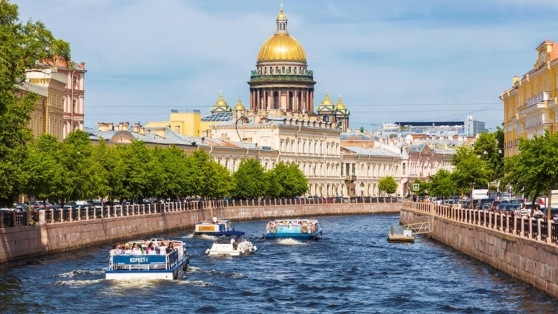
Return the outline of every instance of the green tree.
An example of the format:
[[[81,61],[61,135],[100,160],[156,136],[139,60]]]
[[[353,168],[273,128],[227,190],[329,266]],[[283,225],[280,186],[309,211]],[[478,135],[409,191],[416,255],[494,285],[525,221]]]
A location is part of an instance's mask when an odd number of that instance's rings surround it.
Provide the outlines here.
[[[473,152],[485,162],[488,168],[492,170],[490,179],[493,181],[501,180],[504,176],[504,163],[503,150],[504,152],[503,128],[498,127],[496,131],[491,133],[481,133],[473,146]]]
[[[544,135],[536,135],[531,139],[525,139],[521,138],[519,141],[519,154],[513,156],[506,159],[505,163],[506,177],[506,182],[512,185],[515,193],[519,194],[523,193],[527,199],[532,199],[533,204],[542,193],[551,196],[551,190],[556,189],[558,185],[558,133],[550,134],[547,129]],[[548,218],[550,218],[550,210],[547,211]],[[551,204],[546,204],[549,209]]]
[[[58,55],[70,60],[70,51],[69,46],[66,42],[56,39],[48,29],[40,22],[34,23],[30,21],[23,25],[19,20],[18,6],[3,0],[0,3],[0,142],[0,203],[4,206],[10,206],[25,189],[26,176],[22,170],[27,150],[24,146],[31,141],[32,136],[28,127],[30,119],[30,113],[36,103],[37,95],[30,93],[21,93],[24,88],[20,84],[24,82],[26,70],[35,67],[36,63],[52,57]]]
[[[133,141],[131,144],[123,145],[117,147],[118,153],[120,160],[119,166],[122,167],[122,187],[117,196],[117,198],[130,200],[137,199],[142,199],[147,196],[152,196],[153,192],[149,190],[151,186],[149,180],[149,171],[148,166],[150,165],[152,156],[146,144],[141,141]]]
[[[440,169],[438,172],[430,177],[430,195],[445,198],[456,194],[457,188],[455,181],[452,177],[452,174],[448,171],[444,169]]]
[[[283,162],[277,163],[272,171],[273,176],[276,178],[280,186],[281,186],[279,196],[284,197],[291,197],[304,195],[308,190],[308,181],[304,174],[298,167],[295,163],[287,165]]]
[[[199,150],[191,154],[200,161],[199,162],[201,173],[201,189],[200,196],[204,197],[221,198],[229,195],[234,188],[234,186],[230,172],[223,166],[212,160],[210,155],[206,151]]]
[[[421,180],[417,178],[411,183],[411,187],[414,184],[418,184],[419,188],[417,191],[414,191],[415,194],[420,196],[424,196],[429,194],[430,183],[424,180]]]
[[[232,175],[235,183],[235,189],[232,196],[244,198],[254,198],[265,195],[268,188],[268,183],[265,179],[265,173],[264,169],[258,160],[253,158],[242,160],[237,171]]]
[[[108,146],[105,140],[101,138],[97,145],[93,146],[93,159],[97,162],[99,167],[96,171],[97,183],[95,186],[94,194],[101,198],[101,203],[104,204],[105,199],[110,200],[114,199],[115,191],[119,189],[122,183],[121,178],[121,173],[118,171],[122,168],[117,167],[118,157],[116,154],[116,148],[113,146]]]
[[[44,201],[57,199],[59,195],[59,187],[62,180],[62,169],[59,163],[60,145],[56,137],[50,134],[43,134],[36,139],[32,144],[27,147],[27,151],[26,158],[22,166],[26,184],[24,190],[29,197],[39,199]]]
[[[482,161],[478,155],[474,151],[474,150],[468,147],[459,147],[452,158],[452,163],[455,167],[452,175],[457,187],[460,191],[460,194],[471,191],[476,188],[483,188],[487,187],[491,177],[492,171],[488,167],[486,163]]]
[[[397,188],[397,184],[392,176],[388,176],[383,178],[378,182],[378,190],[383,191],[388,194],[392,194],[396,192]]]
[[[76,130],[68,134],[61,146],[61,151],[59,155],[59,160],[63,173],[63,179],[59,187],[60,194],[59,197],[61,204],[69,200],[87,200],[97,197],[96,193],[96,186],[101,182],[96,176],[96,171],[99,171],[98,161],[93,159],[93,147],[91,142],[87,133],[81,130]]]

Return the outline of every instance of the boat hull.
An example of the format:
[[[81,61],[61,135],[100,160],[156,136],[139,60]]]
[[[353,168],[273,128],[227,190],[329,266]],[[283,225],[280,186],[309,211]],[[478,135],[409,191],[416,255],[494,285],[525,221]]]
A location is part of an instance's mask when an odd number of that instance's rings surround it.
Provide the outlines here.
[[[182,277],[185,274],[189,260],[188,258],[184,258],[173,267],[167,270],[141,270],[137,269],[127,270],[128,269],[110,270],[108,267],[105,272],[105,279],[124,280],[134,279],[157,280],[175,280]]]
[[[266,239],[279,239],[290,238],[298,240],[317,240],[322,236],[321,231],[313,234],[311,234],[305,233],[307,234],[299,233],[267,233],[262,236]]]
[[[255,253],[257,249],[251,242],[242,242],[238,244],[236,250],[232,244],[226,244],[214,243],[211,248],[207,249],[206,253],[210,256],[225,256],[234,257],[248,255]]]

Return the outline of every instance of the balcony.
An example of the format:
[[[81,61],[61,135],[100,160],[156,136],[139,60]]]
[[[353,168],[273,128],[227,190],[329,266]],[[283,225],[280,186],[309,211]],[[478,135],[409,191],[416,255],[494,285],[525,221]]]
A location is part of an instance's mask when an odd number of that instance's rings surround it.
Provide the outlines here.
[[[535,105],[539,103],[545,102],[549,100],[550,100],[550,92],[542,92],[530,98],[528,98],[526,106],[527,108]]]
[[[347,175],[345,176],[345,180],[348,184],[348,182],[353,183],[356,181],[356,175]]]

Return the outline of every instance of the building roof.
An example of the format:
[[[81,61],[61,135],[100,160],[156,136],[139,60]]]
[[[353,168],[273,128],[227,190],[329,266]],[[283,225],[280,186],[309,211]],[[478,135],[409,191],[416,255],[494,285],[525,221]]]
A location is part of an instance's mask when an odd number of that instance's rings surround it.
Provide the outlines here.
[[[464,126],[465,123],[462,121],[443,121],[439,122],[395,122],[394,124],[401,126],[412,126],[418,127],[439,126]]]

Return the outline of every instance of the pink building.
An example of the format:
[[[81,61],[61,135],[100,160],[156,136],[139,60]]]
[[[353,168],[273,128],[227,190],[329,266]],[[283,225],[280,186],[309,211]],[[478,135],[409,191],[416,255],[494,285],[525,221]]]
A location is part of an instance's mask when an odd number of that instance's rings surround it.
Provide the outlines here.
[[[72,62],[68,62],[62,58],[54,58],[54,61],[52,65],[56,67],[58,72],[67,76],[67,84],[65,88],[64,97],[63,131],[63,139],[72,131],[76,129],[84,130],[84,92],[85,88],[84,79],[86,71],[84,62],[76,63]]]

